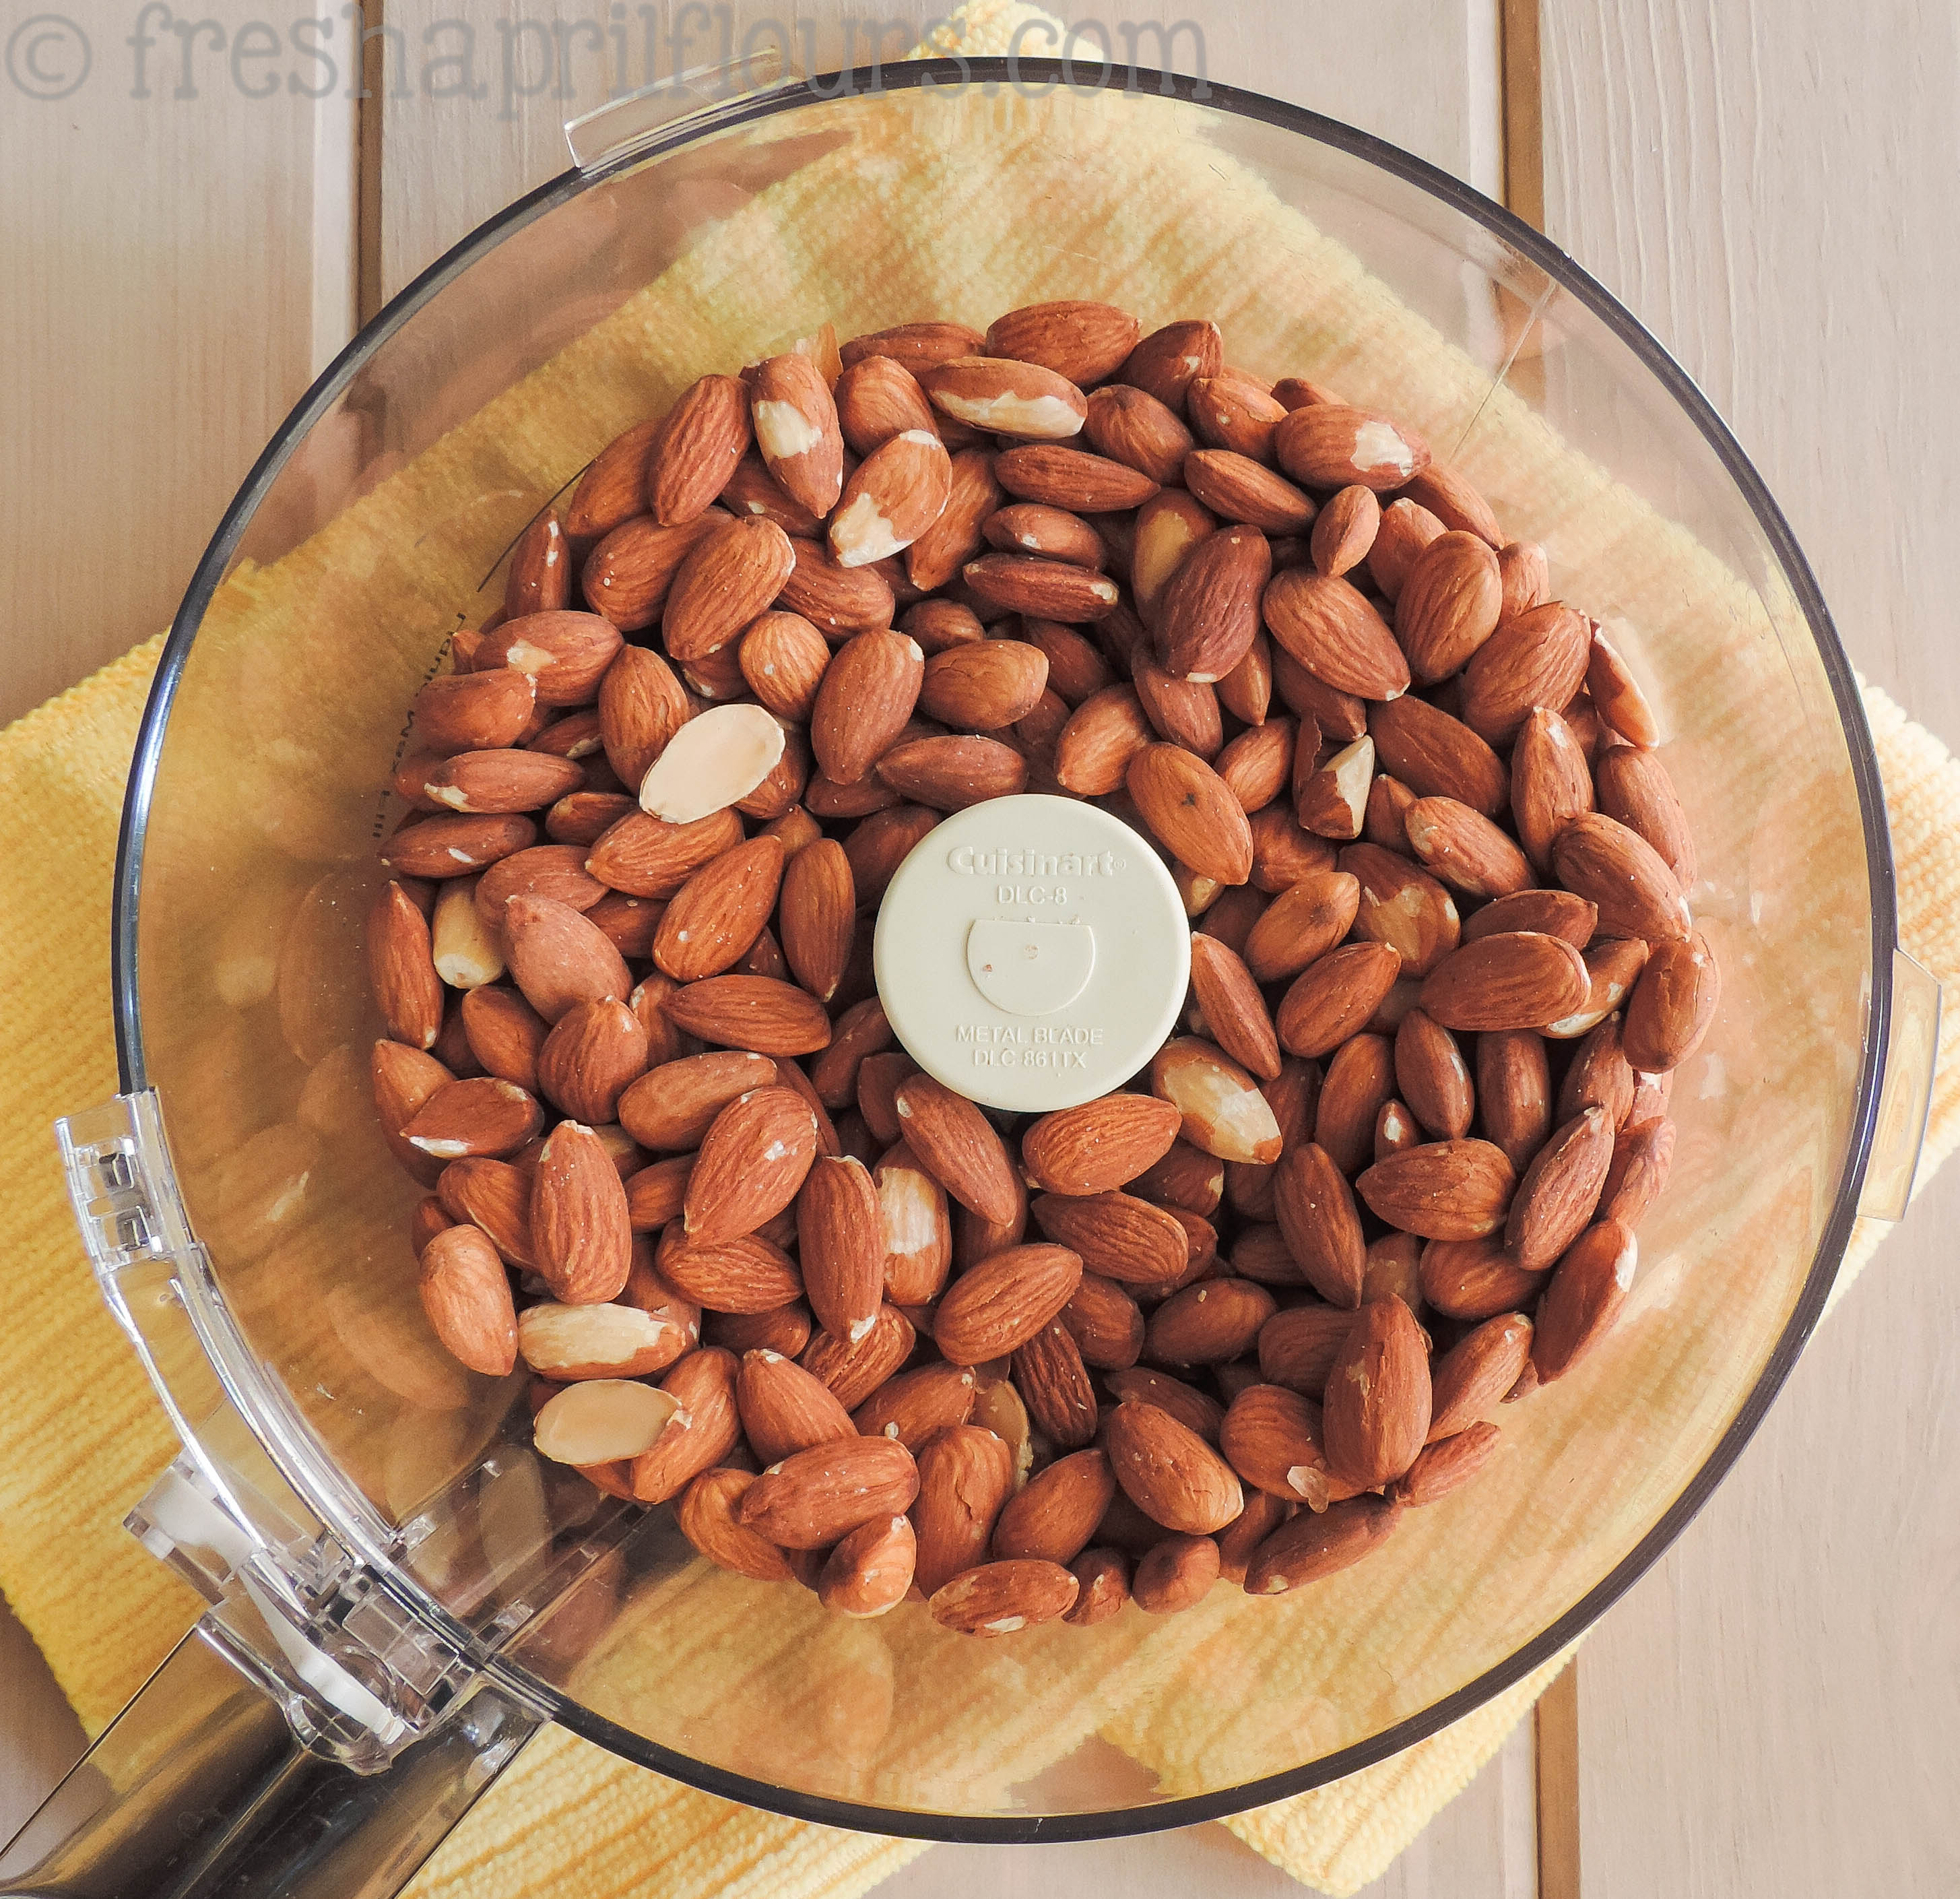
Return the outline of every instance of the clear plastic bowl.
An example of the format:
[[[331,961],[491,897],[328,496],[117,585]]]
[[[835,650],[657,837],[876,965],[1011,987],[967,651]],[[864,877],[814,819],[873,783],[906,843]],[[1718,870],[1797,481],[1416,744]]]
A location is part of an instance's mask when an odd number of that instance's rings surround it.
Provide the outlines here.
[[[1785,522],[1726,429],[1651,337],[1567,258],[1471,190],[1400,152],[1312,114],[1222,88],[1030,94],[1054,69],[1025,60],[1018,91],[999,62],[889,69],[883,94],[826,98],[800,82],[726,105],[568,174],[487,224],[399,297],[322,380],[279,433],[226,517],[177,621],[143,732],[119,879],[117,1015],[127,1089],[156,1091],[195,1249],[132,1253],[106,1275],[183,1413],[191,1485],[247,1521],[260,1567],[296,1577],[288,1608],[396,1718],[395,1743],[343,1692],[319,1738],[367,1766],[482,1678],[624,1757],[732,1798],[846,1826],[964,1839],[1073,1837],[1192,1822],[1331,1780],[1433,1732],[1555,1656],[1676,1534],[1739,1452],[1815,1321],[1844,1252],[1873,1152],[1895,993],[1892,870],[1873,754],[1850,671]],[[530,1452],[521,1382],[470,1375],[444,1359],[420,1315],[403,1220],[416,1195],[382,1146],[366,1094],[371,1015],[358,942],[409,700],[461,628],[498,605],[510,543],[610,438],[708,370],[727,371],[831,321],[841,336],[931,315],[969,321],[1053,296],[1108,298],[1157,323],[1213,315],[1233,360],[1265,375],[1303,374],[1406,418],[1549,555],[1554,588],[1611,626],[1658,706],[1704,868],[1694,900],[1726,973],[1720,1017],[1674,1094],[1680,1142],[1672,1181],[1642,1231],[1642,1274],[1618,1330],[1582,1371],[1517,1407],[1500,1460],[1354,1569],[1274,1601],[1220,1587],[1197,1611],[977,1643],[940,1630],[916,1605],[867,1624],[832,1620],[807,1593],[708,1569],[658,1511],[624,1509]],[[138,1525],[215,1596],[240,1644],[249,1608],[166,1508]],[[1915,1134],[1907,1064],[1866,1209],[1895,1214]]]

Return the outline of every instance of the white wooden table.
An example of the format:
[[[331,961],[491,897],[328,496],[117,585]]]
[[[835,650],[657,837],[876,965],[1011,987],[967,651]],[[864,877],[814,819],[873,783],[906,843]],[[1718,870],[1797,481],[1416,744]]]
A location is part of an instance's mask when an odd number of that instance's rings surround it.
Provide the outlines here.
[[[1896,0],[1854,11],[1809,0],[1669,8],[1641,1],[1534,0],[1185,0],[1162,15],[1200,24],[1209,76],[1290,97],[1384,134],[1533,215],[1653,327],[1726,412],[1795,523],[1857,664],[1950,743],[1960,742],[1960,650],[1947,623],[1960,588],[1960,374],[1950,316],[1960,285],[1952,127],[1960,57],[1947,8]],[[218,513],[279,418],[358,321],[483,216],[563,165],[558,120],[600,101],[597,68],[572,62],[573,98],[503,97],[497,21],[599,18],[597,0],[368,0],[370,100],[348,97],[348,22],[336,17],[333,83],[248,0],[204,0],[226,40],[184,47],[164,27],[137,69],[133,3],[59,0],[69,33],[41,0],[4,0],[0,80],[0,328],[10,352],[0,397],[0,720],[19,714],[165,623]],[[1736,1470],[1690,1531],[1591,1636],[1577,1676],[1448,1811],[1372,1891],[1430,1899],[1756,1899],[1960,1891],[1950,1795],[1960,1748],[1960,1636],[1950,1594],[1960,1560],[1960,1288],[1945,1241],[1960,1221],[1959,1171],[1934,1185],[1809,1353]],[[1066,1849],[937,1849],[887,1884],[894,1898],[1016,1891],[1276,1894],[1298,1889],[1216,1827],[1166,1837]],[[0,1836],[79,1751],[80,1734],[23,1633],[0,1610]],[[443,21],[472,29],[486,97],[438,100],[414,82]],[[813,71],[837,65],[842,18],[909,11],[839,0],[759,0],[734,16],[791,18],[813,34]],[[1071,20],[1142,11],[1074,3],[1053,8]],[[713,33],[700,28],[688,64],[713,57]],[[676,5],[657,0],[662,47]]]

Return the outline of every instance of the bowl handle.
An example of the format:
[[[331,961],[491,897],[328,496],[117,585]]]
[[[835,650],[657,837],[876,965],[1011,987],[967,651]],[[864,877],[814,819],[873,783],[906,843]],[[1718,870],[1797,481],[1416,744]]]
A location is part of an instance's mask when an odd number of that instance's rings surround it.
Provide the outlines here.
[[[1894,950],[1890,1022],[1879,1103],[1870,1155],[1858,1208],[1860,1216],[1891,1222],[1902,1219],[1910,1200],[1927,1125],[1938,1048],[1942,1001],[1941,987],[1933,974],[1902,950]]]

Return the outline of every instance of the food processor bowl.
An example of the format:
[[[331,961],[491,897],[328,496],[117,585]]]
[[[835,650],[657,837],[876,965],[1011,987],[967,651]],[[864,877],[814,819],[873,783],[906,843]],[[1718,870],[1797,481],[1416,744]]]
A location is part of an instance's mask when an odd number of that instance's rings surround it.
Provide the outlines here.
[[[1735,1459],[1817,1320],[1859,1216],[1901,1212],[1923,1123],[1938,992],[1898,951],[1885,812],[1857,689],[1809,568],[1759,478],[1698,390],[1631,316],[1558,250],[1462,184],[1374,139],[1274,100],[1166,75],[1094,90],[1052,61],[968,59],[776,84],[659,123],[673,99],[633,101],[578,130],[579,166],[489,221],[396,299],[334,364],[280,431],[226,515],[177,618],[132,774],[116,893],[116,1021],[125,1094],[64,1125],[64,1152],[103,1289],[145,1356],[186,1445],[131,1526],[212,1604],[196,1633],[0,1864],[5,1891],[107,1891],[110,1864],[211,1880],[245,1866],[343,1893],[391,1891],[530,1732],[553,1720],[632,1760],[733,1799],[845,1827],[964,1840],[1071,1839],[1192,1823],[1331,1781],[1435,1732],[1553,1658],[1668,1545]],[[1520,1405],[1478,1484],[1418,1512],[1367,1563],[1272,1601],[1220,1587],[1190,1613],[968,1641],[909,1604],[868,1623],[830,1618],[809,1593],[710,1569],[659,1510],[624,1505],[531,1450],[523,1381],[466,1372],[442,1353],[422,1318],[403,1223],[418,1190],[395,1168],[368,1102],[367,1051],[377,1033],[360,944],[411,699],[463,629],[498,607],[511,543],[623,427],[658,414],[698,374],[730,371],[833,323],[840,337],[928,316],[970,322],[1051,297],[1107,299],[1142,318],[1215,317],[1232,360],[1263,376],[1303,375],[1408,421],[1549,557],[1553,588],[1605,624],[1655,703],[1701,857],[1694,906],[1725,970],[1720,1013],[1676,1086],[1674,1177],[1641,1232],[1642,1270],[1619,1327],[1580,1370]],[[154,1843],[177,1804],[242,1814],[191,1846]]]

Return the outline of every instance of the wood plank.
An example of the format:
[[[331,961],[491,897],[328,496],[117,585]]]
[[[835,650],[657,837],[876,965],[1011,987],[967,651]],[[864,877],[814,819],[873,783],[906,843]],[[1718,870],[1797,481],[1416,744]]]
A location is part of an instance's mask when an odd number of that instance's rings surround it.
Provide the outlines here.
[[[1960,83],[1960,46],[1901,8],[1887,10],[1892,32],[1811,0],[1771,11],[1741,0],[1694,9],[1548,0],[1545,29],[1547,228],[1647,320],[1726,413],[1783,506],[1816,569],[1854,661],[1951,744],[1960,739],[1960,655],[1936,618],[1960,577],[1960,546],[1952,531],[1960,371],[1947,342],[1960,272],[1951,244],[1951,102]],[[1794,1899],[1857,1892],[1950,1891],[1960,1875],[1947,1809],[1960,1734],[1950,1583],[1960,1552],[1960,1439],[1952,1346],[1960,1306],[1946,1237],[1960,1213],[1960,1180],[1936,1181],[1808,1352],[1761,1432],[1698,1521],[1588,1642],[1579,1724],[1586,1899],[1773,1892]]]
[[[1583,1891],[1580,1856],[1580,1674],[1577,1657],[1541,1697],[1534,1711],[1535,1758],[1536,1862],[1539,1899],[1580,1899]]]
[[[166,624],[224,507],[272,430],[325,358],[352,334],[351,119],[344,81],[317,102],[285,85],[289,77],[317,87],[323,69],[300,56],[284,28],[243,31],[262,8],[247,0],[209,0],[196,14],[215,23],[189,50],[161,25],[139,74],[126,23],[84,8],[93,58],[77,90],[59,99],[29,97],[20,76],[0,77],[0,244],[10,263],[0,280],[0,333],[8,339],[8,371],[0,386],[0,626],[7,630],[0,723],[18,715]],[[52,85],[82,73],[78,44],[47,43],[37,56]]]

